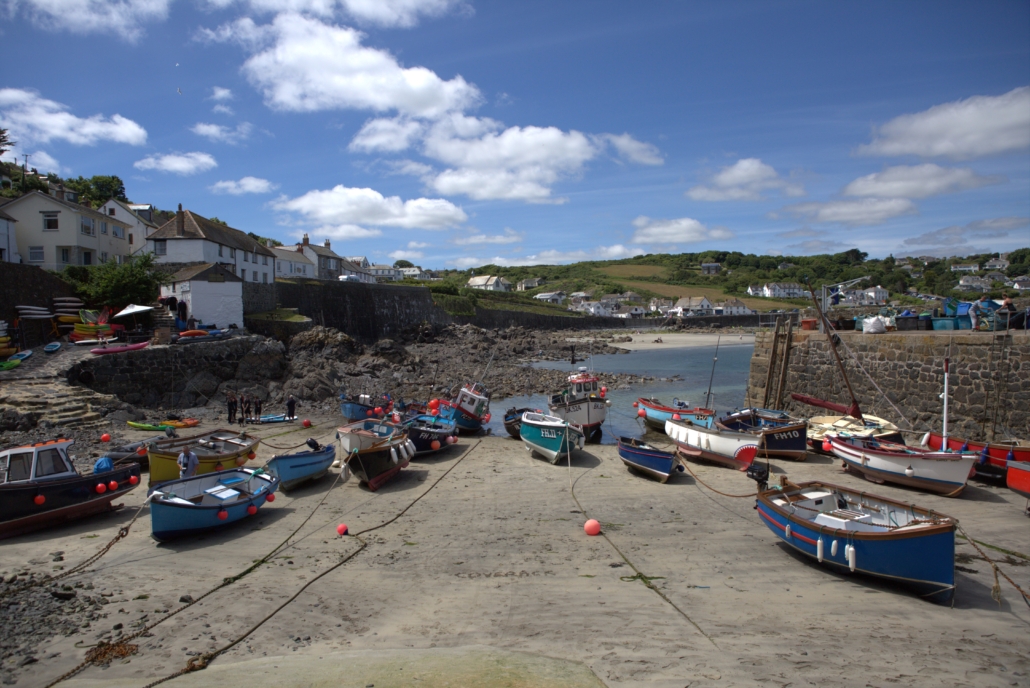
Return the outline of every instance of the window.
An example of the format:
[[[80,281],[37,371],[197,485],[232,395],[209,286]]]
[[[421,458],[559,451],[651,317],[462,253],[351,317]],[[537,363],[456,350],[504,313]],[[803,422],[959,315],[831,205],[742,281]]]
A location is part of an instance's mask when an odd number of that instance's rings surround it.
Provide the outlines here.
[[[131,246],[134,242],[134,238],[132,233],[129,233],[128,236],[128,242]]]
[[[113,237],[124,239],[125,237],[125,229],[117,225],[112,224],[111,231]]]
[[[44,262],[44,246],[29,246],[29,262]]]
[[[236,255],[236,253],[235,249],[231,248],[229,249],[230,253],[230,258],[235,259]]]
[[[115,209],[113,208],[109,208],[108,211],[108,215],[110,216],[114,216],[115,214]]]
[[[155,254],[161,256],[167,254],[167,244],[166,240],[154,240]]]
[[[92,265],[93,261],[92,260],[92,252],[88,251],[84,251],[82,254],[82,265],[87,266]]]
[[[255,269],[253,272],[253,280],[254,282],[258,282],[258,273]]]
[[[223,256],[223,246],[219,244],[218,247],[218,256],[221,257]]]
[[[337,267],[336,260],[331,258],[330,258],[328,262],[329,262],[329,268],[335,270]]]
[[[248,254],[245,250],[243,253],[243,261],[245,262],[249,262],[248,255]]]
[[[57,449],[42,450],[38,452],[37,457],[35,477],[38,478],[66,472],[68,471],[67,467],[63,458]]]
[[[263,256],[263,260],[262,264],[266,266],[268,265],[268,258],[267,256]]]
[[[246,281],[246,269],[242,269],[241,272],[241,279],[244,281]]]
[[[101,252],[100,255],[100,262],[105,264],[108,260],[108,253],[106,252]]]
[[[82,234],[91,236],[95,236],[95,229],[94,220],[91,218],[83,216],[81,220],[80,230]]]
[[[70,263],[70,248],[60,248],[61,262],[64,263]]]
[[[58,220],[58,212],[47,212],[43,214],[43,227],[44,231],[54,231],[59,229]]]
[[[7,482],[26,480],[30,478],[31,474],[32,452],[26,452],[9,455],[7,469]]]
[[[121,255],[117,255],[115,256],[116,264],[123,264],[125,261],[125,257]]]
[[[301,265],[300,267],[300,271],[301,273],[306,275],[306,267],[305,265]]]
[[[263,277],[262,281],[267,284],[268,282],[268,273],[266,272],[264,272],[262,273]]]
[[[100,221],[100,233],[104,235],[108,234],[108,225],[106,221]]]

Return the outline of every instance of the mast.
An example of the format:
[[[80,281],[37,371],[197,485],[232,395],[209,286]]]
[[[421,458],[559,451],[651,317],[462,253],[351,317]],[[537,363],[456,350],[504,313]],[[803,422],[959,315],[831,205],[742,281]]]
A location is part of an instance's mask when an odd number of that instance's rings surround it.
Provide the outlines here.
[[[942,449],[947,451],[948,443],[948,404],[949,382],[949,366],[950,360],[946,357],[944,360],[944,381],[943,402],[943,416],[942,439]]]
[[[706,396],[705,408],[710,409],[709,402],[710,404],[711,389],[714,378],[714,374],[717,360],[718,360],[718,355],[719,345],[721,341],[721,334],[717,339],[717,345],[714,357],[713,358],[713,365],[711,373],[709,387]]]
[[[852,400],[852,406],[848,413],[860,421],[864,421],[858,402],[856,398],[836,347],[827,318],[820,308],[819,304],[811,285],[810,281],[806,279],[806,283],[820,319],[820,324],[822,325],[838,368],[842,376]]]

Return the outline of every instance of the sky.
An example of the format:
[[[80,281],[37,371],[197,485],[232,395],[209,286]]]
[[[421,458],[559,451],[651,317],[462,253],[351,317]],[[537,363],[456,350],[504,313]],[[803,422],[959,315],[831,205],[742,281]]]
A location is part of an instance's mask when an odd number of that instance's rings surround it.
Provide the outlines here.
[[[336,253],[388,264],[402,258],[429,269],[546,264],[715,249],[778,255],[810,255],[859,248],[873,257],[1003,251],[1030,245],[1030,3],[1022,1],[934,2],[669,2],[417,0],[0,0],[0,34],[10,60],[0,81],[0,124],[18,144],[5,158],[29,153],[29,166],[66,176],[119,175],[132,202],[184,208],[290,245],[306,233],[314,243],[329,239]]]

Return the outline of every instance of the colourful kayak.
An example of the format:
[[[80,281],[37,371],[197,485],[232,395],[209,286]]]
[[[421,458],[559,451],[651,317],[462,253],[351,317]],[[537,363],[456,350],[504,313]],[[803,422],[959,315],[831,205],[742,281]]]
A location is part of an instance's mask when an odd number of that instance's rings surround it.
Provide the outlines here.
[[[177,429],[195,427],[200,424],[199,419],[191,418],[185,418],[187,419],[175,420],[165,420],[159,425],[166,427],[179,428]]]
[[[20,360],[15,360],[13,361],[6,361],[0,362],[0,371],[8,371],[15,368],[19,366],[21,362]]]
[[[152,424],[133,421],[127,421],[127,425],[135,429],[151,431],[163,431],[174,426],[162,424]]]
[[[124,345],[109,347],[95,348],[90,350],[91,353],[95,355],[101,355],[126,352],[144,349],[149,346],[150,342],[143,342],[138,344]]]

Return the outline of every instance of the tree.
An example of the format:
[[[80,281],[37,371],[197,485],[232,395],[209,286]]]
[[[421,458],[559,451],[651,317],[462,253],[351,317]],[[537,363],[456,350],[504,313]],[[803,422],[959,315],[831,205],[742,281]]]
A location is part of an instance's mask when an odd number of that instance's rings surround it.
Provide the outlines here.
[[[0,156],[13,148],[17,142],[9,140],[8,129],[0,129]]]
[[[212,222],[224,226],[228,226],[227,222],[224,221],[220,219],[216,216],[212,216],[212,217],[207,219]]]
[[[112,198],[127,202],[124,184],[117,175],[96,175],[88,179],[81,176],[75,179],[67,179],[63,181],[64,186],[78,193],[80,203],[87,204],[93,207],[98,207]],[[60,178],[53,174],[49,179],[57,183],[61,182]]]
[[[153,271],[154,255],[147,253],[121,264],[110,262],[90,267],[87,281],[79,286],[91,303],[109,306],[117,312],[131,303],[145,305],[154,302],[159,294],[160,278],[157,272]]]
[[[275,247],[284,245],[283,243],[273,238],[263,237],[252,232],[248,232],[248,236],[254,239],[259,243],[267,247]]]
[[[409,261],[401,259],[396,261],[393,265],[394,268],[411,268],[416,267]]]

